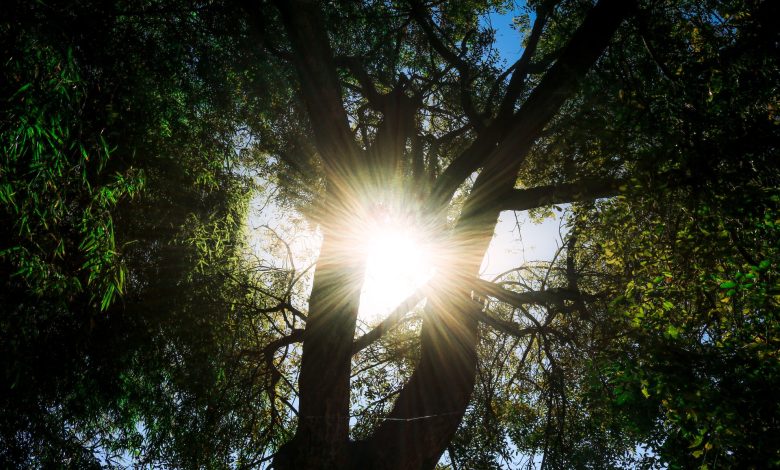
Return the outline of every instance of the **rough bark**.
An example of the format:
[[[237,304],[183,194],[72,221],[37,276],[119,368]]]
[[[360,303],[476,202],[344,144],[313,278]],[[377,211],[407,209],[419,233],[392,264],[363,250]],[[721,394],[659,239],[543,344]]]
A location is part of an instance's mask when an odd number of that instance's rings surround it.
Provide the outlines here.
[[[304,334],[299,382],[299,421],[294,438],[280,449],[273,463],[276,469],[345,468],[348,461],[346,450],[349,428],[350,371],[353,339],[358,311],[363,272],[362,260],[350,253],[355,241],[334,221],[354,212],[354,207],[348,207],[355,198],[350,182],[360,171],[364,155],[357,147],[349,129],[332,51],[316,3],[309,1],[278,1],[278,7],[294,52],[293,62],[301,85],[301,95],[311,121],[315,142],[326,168],[327,192],[321,216],[323,241],[309,301],[309,313]]]

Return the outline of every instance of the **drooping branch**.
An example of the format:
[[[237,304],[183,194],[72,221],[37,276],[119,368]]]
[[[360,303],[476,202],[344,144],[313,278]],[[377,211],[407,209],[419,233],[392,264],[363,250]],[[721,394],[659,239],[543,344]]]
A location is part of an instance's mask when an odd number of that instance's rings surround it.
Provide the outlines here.
[[[517,338],[523,338],[532,334],[543,332],[547,328],[534,326],[522,328],[521,326],[513,322],[499,318],[483,310],[478,313],[478,319],[487,325],[497,330]]]
[[[587,179],[572,183],[536,187],[513,190],[499,202],[501,210],[523,211],[552,204],[561,204],[590,201],[595,199],[615,196],[620,193],[620,187],[626,183],[620,179],[600,178],[602,179]]]
[[[639,34],[643,44],[650,58],[656,65],[661,72],[661,75],[670,82],[673,86],[677,86],[677,81],[674,77],[674,75],[668,67],[660,52],[655,46],[650,33],[649,18],[651,13],[643,8],[639,8],[636,17],[639,30]]]
[[[265,364],[268,373],[267,377],[266,388],[270,405],[271,425],[266,432],[269,433],[273,430],[274,425],[278,422],[279,413],[276,407],[277,398],[295,414],[298,414],[296,408],[283,396],[278,395],[276,388],[279,381],[283,380],[292,388],[292,386],[279,369],[274,364],[274,358],[276,351],[289,345],[303,341],[304,329],[293,329],[289,334],[281,337],[267,344],[262,349],[246,349],[239,352],[244,356],[249,356],[261,361]],[[285,361],[287,354],[286,349],[280,362]]]
[[[576,226],[572,231],[567,243],[566,258],[566,276],[568,288],[573,290],[579,292],[578,281],[578,276],[576,266],[576,256],[578,233]],[[588,319],[590,316],[583,299],[579,299],[575,301],[575,308],[579,311],[583,318]]]

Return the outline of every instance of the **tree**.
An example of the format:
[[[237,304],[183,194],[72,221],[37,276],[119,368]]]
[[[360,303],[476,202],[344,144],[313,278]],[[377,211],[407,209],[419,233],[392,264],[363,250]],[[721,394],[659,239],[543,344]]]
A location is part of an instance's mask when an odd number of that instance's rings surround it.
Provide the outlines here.
[[[301,96],[309,116],[317,151],[323,162],[326,191],[323,207],[328,211],[320,220],[324,237],[314,279],[304,337],[299,386],[299,419],[295,437],[278,453],[274,464],[280,468],[350,467],[393,468],[434,467],[456,430],[469,401],[475,378],[479,321],[486,314],[470,295],[474,288],[467,280],[476,277],[504,200],[514,191],[517,174],[530,147],[567,98],[574,95],[581,80],[606,47],[632,7],[631,3],[606,1],[589,10],[569,41],[556,53],[557,58],[516,111],[535,47],[532,42],[513,71],[496,116],[473,107],[470,75],[479,73],[463,56],[468,53],[468,43],[463,38],[476,19],[475,15],[451,26],[453,36],[442,38],[423,3],[412,3],[408,15],[424,48],[429,46],[435,69],[401,62],[403,56],[389,58],[393,68],[379,75],[390,80],[388,93],[379,92],[361,58],[347,57],[355,72],[361,97],[380,116],[378,128],[362,130],[375,138],[358,146],[342,100],[342,88],[337,72],[337,59],[321,21],[318,6],[306,3],[283,3],[278,6],[292,50],[292,61],[298,75]],[[446,235],[453,250],[445,271],[455,273],[452,279],[439,279],[428,299],[427,311],[420,335],[420,355],[416,369],[398,395],[390,414],[365,441],[349,444],[349,378],[363,262],[348,255],[351,242],[347,226],[357,222],[343,220],[357,200],[358,211],[370,211],[370,205],[386,201],[366,201],[359,190],[368,187],[368,194],[380,192],[385,181],[429,179],[429,189],[417,196],[426,201],[425,211],[437,226],[445,225],[448,203],[467,176],[479,171],[456,221]],[[419,132],[411,127],[418,111],[429,102],[438,104],[440,92],[423,82],[430,75],[447,73],[454,69],[465,123],[476,136],[461,149],[452,149],[449,164],[439,175],[435,168],[425,168],[425,149],[417,149],[417,156],[407,151],[407,141]],[[542,10],[537,21],[544,23],[547,13]],[[460,55],[451,47],[463,42]],[[419,92],[413,79],[420,74]],[[445,107],[450,104],[445,94],[441,99]],[[442,8],[441,17],[449,16],[446,8]],[[432,111],[431,124],[439,120]],[[356,132],[364,124],[358,120]]]
[[[12,338],[5,374],[31,378],[3,392],[3,457],[16,464],[57,461],[63,455],[89,463],[98,452],[133,450],[141,463],[162,462],[184,466],[253,466],[272,458],[275,468],[434,468],[445,453],[452,467],[491,468],[514,457],[506,442],[542,467],[700,466],[750,462],[757,467],[777,465],[777,404],[769,396],[777,384],[777,163],[777,33],[768,24],[778,8],[768,1],[530,1],[514,24],[523,36],[523,53],[508,68],[498,60],[484,14],[510,7],[502,2],[299,2],[145,4],[137,8],[76,2],[66,10],[14,4],[14,10],[58,27],[22,26],[31,44],[71,44],[92,105],[83,137],[118,119],[103,155],[113,173],[142,169],[146,185],[138,199],[112,201],[88,226],[114,221],[120,243],[89,245],[80,231],[61,238],[103,256],[100,273],[126,272],[125,282],[96,284],[97,293],[79,302],[17,269],[29,262],[3,251],[4,283],[24,288],[24,301],[4,296],[4,336]],[[439,247],[439,274],[375,328],[355,338],[365,260],[355,246],[378,215],[386,212],[416,222]],[[246,196],[253,167],[277,188],[276,203],[320,227],[322,242],[308,294],[305,270],[250,263],[241,255]],[[510,272],[490,282],[478,274],[501,211],[544,211],[571,203],[563,247],[551,262]],[[82,330],[81,342],[62,340],[61,357],[74,361],[49,381],[23,359],[26,351],[40,351],[47,338],[34,329],[40,298],[58,300],[58,307],[39,307],[68,321],[50,324],[57,339]],[[2,173],[4,203],[27,184],[29,201],[38,201],[32,172]],[[73,123],[82,98],[66,96],[52,122]],[[88,202],[57,191],[48,197],[77,215]],[[3,145],[18,141],[13,127],[23,110],[4,114]],[[79,263],[60,268],[56,258],[43,268],[75,278],[89,275]],[[98,169],[67,187],[97,188],[106,183]],[[31,88],[11,70],[11,101]],[[238,156],[232,148],[238,136],[247,145]],[[19,419],[6,418],[14,407],[26,410]],[[17,37],[4,21],[5,43]],[[425,310],[406,315],[425,297]],[[351,407],[363,410],[353,427]],[[19,213],[38,214],[30,202]],[[43,89],[30,99],[48,100]]]

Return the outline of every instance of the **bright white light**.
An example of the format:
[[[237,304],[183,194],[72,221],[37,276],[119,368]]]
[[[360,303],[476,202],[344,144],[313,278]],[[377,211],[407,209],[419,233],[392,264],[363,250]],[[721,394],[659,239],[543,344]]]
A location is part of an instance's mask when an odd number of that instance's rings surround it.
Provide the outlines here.
[[[381,317],[391,312],[394,308],[419,287],[429,280],[433,273],[433,261],[430,251],[413,228],[404,226],[398,222],[386,218],[368,231],[365,249],[367,257],[366,273],[361,298],[359,315],[367,322],[375,322]]]

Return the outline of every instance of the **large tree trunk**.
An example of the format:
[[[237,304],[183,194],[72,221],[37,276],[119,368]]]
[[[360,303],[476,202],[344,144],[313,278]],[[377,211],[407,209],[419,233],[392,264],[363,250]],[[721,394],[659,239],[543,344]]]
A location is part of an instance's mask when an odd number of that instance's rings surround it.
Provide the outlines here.
[[[298,425],[294,439],[282,448],[274,462],[276,469],[344,468],[348,466],[347,449],[349,426],[350,373],[353,337],[355,329],[363,276],[362,261],[358,256],[349,256],[349,251],[354,245],[347,234],[330,231],[325,233],[320,256],[315,273],[303,343],[302,361],[299,379],[299,404]]]

